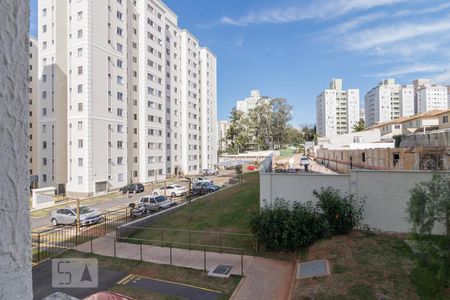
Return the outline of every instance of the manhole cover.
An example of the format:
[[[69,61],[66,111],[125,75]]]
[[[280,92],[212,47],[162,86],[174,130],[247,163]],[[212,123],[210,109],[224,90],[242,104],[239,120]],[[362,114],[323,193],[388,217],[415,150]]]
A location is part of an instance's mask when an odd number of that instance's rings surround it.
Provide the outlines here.
[[[317,261],[312,261],[308,262],[300,263],[298,269],[297,278],[305,278],[312,277],[329,275],[330,274],[328,262],[325,260],[315,260]]]
[[[225,265],[217,265],[213,270],[208,273],[208,276],[219,277],[225,278],[229,278],[233,266]]]

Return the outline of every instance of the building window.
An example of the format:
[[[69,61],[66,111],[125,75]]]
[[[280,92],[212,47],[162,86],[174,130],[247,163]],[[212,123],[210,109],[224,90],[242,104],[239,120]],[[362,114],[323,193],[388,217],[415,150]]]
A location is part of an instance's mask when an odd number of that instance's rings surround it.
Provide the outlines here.
[[[445,124],[449,122],[449,116],[447,115],[448,116],[443,116],[443,122],[441,123]]]
[[[79,11],[77,14],[77,20],[82,20],[82,11]]]
[[[80,139],[78,141],[78,148],[83,148],[83,141],[84,140]]]
[[[78,111],[81,112],[83,111],[83,103],[78,103]]]
[[[78,130],[82,130],[83,128],[83,122],[82,121],[78,121]]]
[[[43,158],[42,161],[43,166],[47,166],[47,158]]]
[[[83,92],[83,85],[78,85],[77,87],[77,91],[79,94]]]
[[[83,158],[78,158],[78,166],[81,167],[83,166]]]
[[[78,176],[78,184],[81,185],[83,184],[83,177],[82,176]]]
[[[83,37],[83,32],[81,29],[77,31],[77,36],[79,39]]]
[[[77,51],[77,56],[80,57],[81,57],[83,52],[82,48],[78,48]]]

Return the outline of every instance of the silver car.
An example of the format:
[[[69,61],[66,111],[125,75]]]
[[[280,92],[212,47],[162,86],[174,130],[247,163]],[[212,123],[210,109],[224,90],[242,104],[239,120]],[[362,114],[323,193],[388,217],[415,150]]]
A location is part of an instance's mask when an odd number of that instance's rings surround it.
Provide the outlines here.
[[[77,218],[77,208],[62,208],[64,209],[59,209],[51,213],[51,221],[54,226],[61,225],[76,224]],[[80,225],[85,226],[99,223],[103,218],[98,210],[87,206],[80,206]]]
[[[158,211],[162,209],[166,209],[176,204],[176,203],[162,195],[147,195],[149,196],[142,197],[139,202],[138,206],[144,205],[147,211]]]

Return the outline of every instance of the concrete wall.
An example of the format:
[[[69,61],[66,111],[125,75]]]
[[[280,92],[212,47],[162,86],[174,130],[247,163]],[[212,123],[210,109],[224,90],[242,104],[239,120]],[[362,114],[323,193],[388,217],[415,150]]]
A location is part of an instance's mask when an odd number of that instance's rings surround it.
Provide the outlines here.
[[[432,176],[431,172],[378,171],[354,171],[349,175],[313,175],[281,174],[260,174],[260,195],[261,207],[265,202],[270,203],[277,198],[282,198],[292,203],[297,202],[306,203],[307,201],[318,202],[313,194],[313,190],[318,190],[322,187],[334,187],[346,194],[351,193],[355,195],[358,200],[362,198],[366,199],[363,223],[374,229],[389,232],[398,232],[405,233],[410,232],[412,228],[407,219],[406,210],[410,195],[410,190],[418,183],[430,180]],[[441,223],[433,229],[435,234],[445,234],[445,228]],[[450,176],[450,172],[446,172],[447,176]]]
[[[0,5],[0,109],[0,222],[0,278],[0,299],[32,299],[31,250],[29,208],[29,166],[28,135],[29,117],[28,86],[29,22],[29,0],[1,0]]]

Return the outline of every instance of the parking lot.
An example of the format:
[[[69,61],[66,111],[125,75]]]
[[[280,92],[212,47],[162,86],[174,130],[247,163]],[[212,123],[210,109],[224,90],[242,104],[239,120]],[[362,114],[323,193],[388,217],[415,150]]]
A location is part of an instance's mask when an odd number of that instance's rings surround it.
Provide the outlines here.
[[[184,178],[168,180],[163,182],[147,184],[145,186],[145,190],[143,193],[131,194],[127,198],[126,194],[118,193],[118,192],[108,195],[82,200],[81,205],[87,205],[90,207],[98,209],[102,213],[113,211],[126,207],[131,203],[137,203],[144,195],[151,195],[155,189],[172,184],[179,184],[188,187],[188,180]],[[50,221],[50,212],[59,208],[65,207],[68,205],[64,205],[51,209],[47,209],[41,213],[39,217],[32,217],[32,231],[44,231],[53,228]],[[215,184],[221,187],[225,187],[229,185],[229,179],[235,175],[235,170],[224,170],[217,175],[211,176],[207,176],[207,178],[212,179]],[[185,197],[177,197],[172,200],[179,203],[185,201]],[[194,176],[190,177],[193,182],[196,178],[202,176]]]

